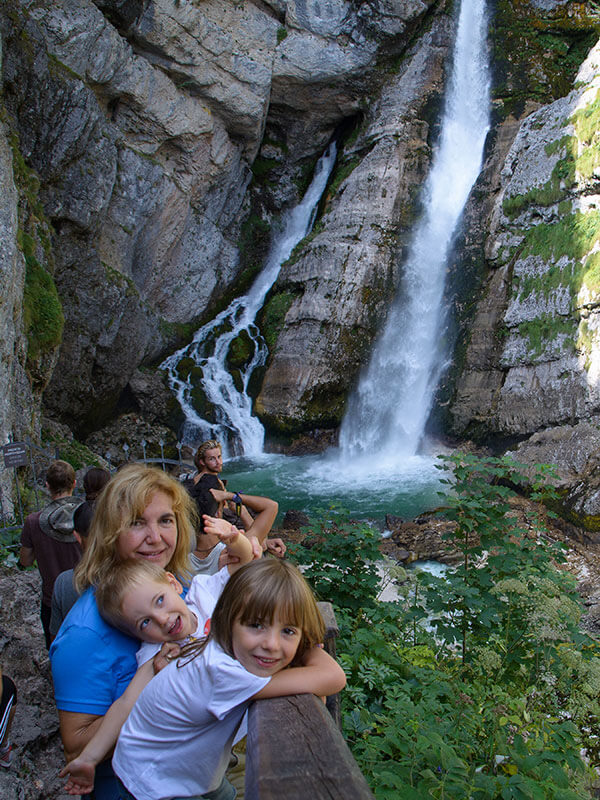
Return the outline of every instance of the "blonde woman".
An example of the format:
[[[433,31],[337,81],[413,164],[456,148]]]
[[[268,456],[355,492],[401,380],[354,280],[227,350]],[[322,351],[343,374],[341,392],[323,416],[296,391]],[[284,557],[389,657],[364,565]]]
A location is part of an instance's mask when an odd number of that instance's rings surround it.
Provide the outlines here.
[[[97,502],[86,551],[75,571],[75,584],[81,596],[67,616],[50,650],[56,702],[59,712],[60,728],[67,761],[77,756],[92,737],[109,707],[125,690],[136,670],[136,653],[140,642],[108,624],[99,614],[94,590],[118,563],[131,559],[142,559],[167,569],[185,583],[189,580],[189,555],[195,536],[195,505],[183,486],[162,471],[134,463],[121,469],[108,483]],[[119,800],[119,790],[108,760],[98,767],[94,789],[95,800]]]

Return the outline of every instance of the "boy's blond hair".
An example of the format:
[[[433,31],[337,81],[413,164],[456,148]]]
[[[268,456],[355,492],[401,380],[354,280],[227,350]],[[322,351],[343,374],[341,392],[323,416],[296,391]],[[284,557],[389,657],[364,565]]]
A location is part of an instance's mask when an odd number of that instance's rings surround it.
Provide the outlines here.
[[[128,530],[150,502],[152,495],[158,491],[163,492],[170,498],[177,525],[177,539],[174,553],[166,567],[185,583],[190,579],[189,556],[195,537],[196,511],[194,502],[184,487],[163,471],[140,464],[130,464],[119,470],[104,488],[97,501],[85,552],[75,571],[75,586],[80,593],[91,585],[100,586],[120,561],[117,551],[117,543],[120,536]]]
[[[96,587],[96,600],[99,612],[109,624],[128,634],[138,635],[133,625],[124,618],[122,610],[123,602],[126,593],[133,591],[139,586],[153,582],[170,586],[168,574],[165,570],[156,564],[142,559],[119,562],[115,567],[106,577],[102,584]]]

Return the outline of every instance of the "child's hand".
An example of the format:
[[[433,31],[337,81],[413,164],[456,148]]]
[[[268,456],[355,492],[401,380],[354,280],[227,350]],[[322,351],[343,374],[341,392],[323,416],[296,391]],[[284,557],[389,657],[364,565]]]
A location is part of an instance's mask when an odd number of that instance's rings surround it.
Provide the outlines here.
[[[163,643],[160,651],[154,656],[153,663],[154,673],[157,674],[175,658],[179,655],[181,647],[177,643],[173,642]]]
[[[232,543],[241,532],[224,519],[217,518],[206,515],[203,515],[204,527],[204,533],[215,535],[226,545]]]
[[[64,788],[65,792],[72,795],[80,795],[92,793],[94,787],[95,769],[95,765],[87,761],[80,756],[67,764],[59,773],[59,777],[64,777],[70,775]]]

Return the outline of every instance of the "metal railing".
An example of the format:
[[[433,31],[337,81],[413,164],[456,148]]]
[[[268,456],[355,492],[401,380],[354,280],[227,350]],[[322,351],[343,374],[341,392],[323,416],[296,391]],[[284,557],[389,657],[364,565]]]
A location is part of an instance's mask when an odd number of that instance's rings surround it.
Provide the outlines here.
[[[68,455],[61,454],[60,444],[52,443],[38,445],[28,437],[18,442],[10,436],[6,444],[14,447],[21,445],[26,455],[17,466],[7,465],[6,458],[0,462],[0,477],[11,476],[11,481],[0,481],[0,544],[11,547],[8,541],[12,534],[21,529],[28,513],[41,510],[50,498],[45,488],[45,473],[51,462],[59,458],[69,461]],[[194,464],[182,457],[183,443],[177,441],[173,443],[166,442],[161,438],[157,443],[161,456],[148,456],[149,442],[143,439],[138,443],[142,450],[141,457],[132,457],[133,447],[127,442],[122,445],[123,458],[119,458],[116,453],[108,451],[98,459],[111,472],[115,472],[122,463],[130,461],[140,462],[150,465],[160,465],[163,470],[195,470]],[[176,459],[165,456],[165,451],[174,447],[179,455]],[[77,487],[74,494],[83,494],[82,487]],[[10,497],[6,497],[7,486],[10,486]],[[84,472],[93,464],[82,467]]]

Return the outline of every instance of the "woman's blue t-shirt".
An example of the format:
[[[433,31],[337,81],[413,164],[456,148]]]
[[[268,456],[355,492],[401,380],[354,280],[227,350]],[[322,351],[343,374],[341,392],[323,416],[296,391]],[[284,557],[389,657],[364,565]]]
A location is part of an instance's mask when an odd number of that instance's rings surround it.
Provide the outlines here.
[[[99,614],[93,588],[88,588],[77,601],[67,615],[49,652],[51,662],[56,704],[59,710],[103,716],[113,703],[124,691],[137,669],[135,654],[139,646],[139,641],[122,633],[107,623]]]

